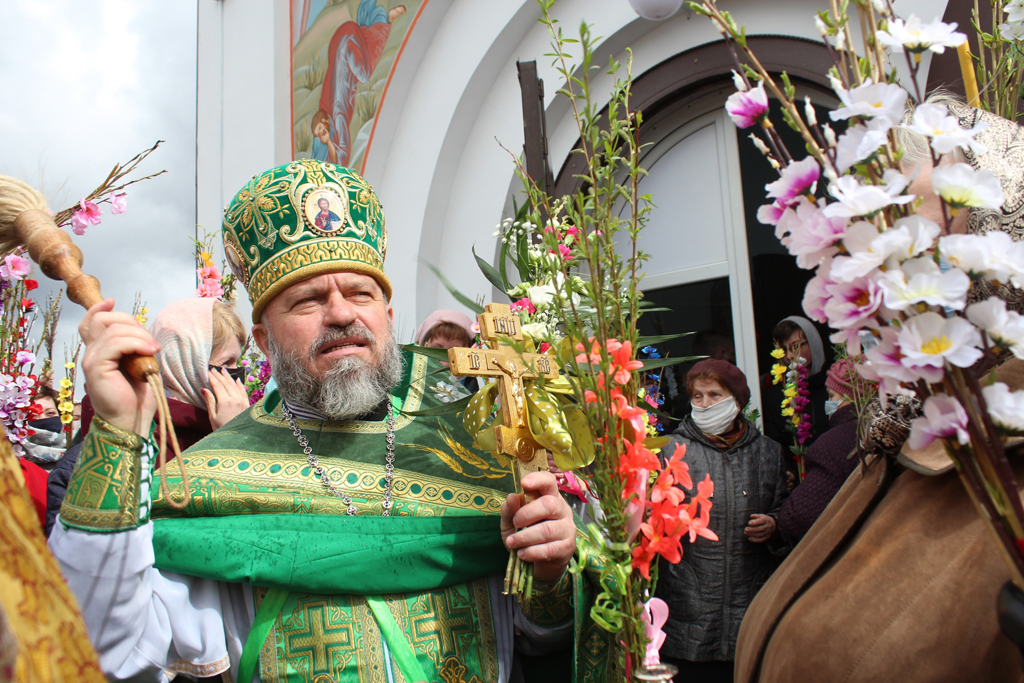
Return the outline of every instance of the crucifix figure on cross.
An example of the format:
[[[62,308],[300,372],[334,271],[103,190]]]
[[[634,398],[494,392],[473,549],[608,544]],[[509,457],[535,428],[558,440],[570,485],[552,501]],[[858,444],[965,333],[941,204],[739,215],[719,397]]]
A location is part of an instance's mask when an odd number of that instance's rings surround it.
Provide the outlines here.
[[[499,452],[513,457],[515,479],[518,491],[522,493],[521,480],[530,472],[548,470],[547,454],[532,437],[527,422],[526,401],[523,380],[539,378],[558,379],[559,372],[551,357],[545,354],[519,353],[510,345],[501,341],[502,336],[519,342],[523,339],[520,319],[506,304],[487,304],[484,312],[478,316],[482,338],[488,343],[491,349],[451,348],[448,352],[451,373],[457,376],[496,377],[498,382],[503,425],[494,428]]]

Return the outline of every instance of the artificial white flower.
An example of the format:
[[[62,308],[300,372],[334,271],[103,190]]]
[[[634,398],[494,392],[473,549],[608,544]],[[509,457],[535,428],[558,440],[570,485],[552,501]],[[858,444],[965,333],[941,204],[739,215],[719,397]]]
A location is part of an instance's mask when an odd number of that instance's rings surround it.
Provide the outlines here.
[[[816,118],[816,113],[812,104],[809,96],[805,96],[805,115],[808,126],[815,126],[819,123]]]
[[[993,342],[1002,348],[1011,350],[1018,358],[1024,359],[1024,317],[1012,310],[1007,310],[1005,301],[998,297],[991,297],[983,301],[972,304],[966,308],[966,316],[975,326],[984,331]]]
[[[904,262],[901,269],[886,270],[880,284],[884,293],[884,304],[890,310],[906,311],[908,307],[921,303],[936,306],[942,306],[958,310],[962,309],[966,303],[966,296],[970,286],[970,279],[964,272],[954,268],[944,273],[939,268],[930,257],[921,257]]]
[[[740,92],[744,92],[748,90],[746,83],[740,75],[734,70],[732,70],[732,75],[734,83],[736,90]]]
[[[845,133],[840,137],[836,146],[836,167],[839,173],[843,173],[854,165],[873,156],[880,146],[886,142],[888,132],[893,125],[886,117],[877,117],[869,121],[867,125],[860,124],[849,127]]]
[[[1003,11],[1006,13],[1008,22],[1020,22],[1024,21],[1024,0],[1010,0],[1003,6]]]
[[[893,252],[902,261],[919,255],[932,247],[941,230],[936,223],[917,214],[898,219],[892,228],[898,231],[905,230],[910,239],[910,245],[902,252]]]
[[[847,228],[842,242],[849,256],[836,256],[831,263],[830,278],[837,282],[850,282],[860,277],[864,277],[887,262],[895,254],[908,252],[913,241],[907,229],[891,229],[880,233],[874,224],[866,221],[860,221]],[[892,259],[891,266],[895,267],[898,263],[898,259]]]
[[[952,235],[942,237],[939,242],[940,253],[952,264],[967,272],[973,278],[982,278],[1002,284],[1009,282],[1019,288],[1024,287],[1024,242],[1014,242],[1007,233],[1000,231],[992,231],[984,234]]]
[[[981,357],[981,335],[971,323],[961,317],[945,318],[940,314],[929,311],[906,320],[898,336],[898,344],[903,357],[900,362],[909,369],[918,373],[929,382],[936,382],[941,379],[945,362],[960,367],[969,367]]]
[[[1011,431],[1024,431],[1024,390],[1010,391],[1006,384],[999,382],[982,388],[982,394],[987,405],[989,415],[997,425]]]
[[[939,239],[939,251],[946,261],[967,273],[973,278],[982,278],[992,271],[995,262],[991,247],[994,242],[985,239],[985,235],[965,234],[945,235]]]
[[[523,333],[535,340],[542,340],[546,338],[547,334],[547,326],[541,322],[534,322],[523,325],[522,328]]]
[[[931,147],[939,154],[948,154],[958,147],[969,149],[976,154],[983,154],[988,150],[985,146],[974,139],[976,135],[990,127],[988,123],[980,122],[968,130],[961,128],[957,119],[949,114],[948,110],[945,106],[933,104],[921,104],[915,111],[911,124],[905,127],[909,130],[931,138]]]
[[[937,168],[932,171],[931,180],[935,192],[941,196],[946,203],[957,209],[965,207],[984,208],[999,210],[1004,201],[1004,194],[999,181],[989,169],[975,170],[967,163],[957,163],[950,166]]]
[[[1010,22],[1001,24],[998,26],[1001,35],[1004,40],[1012,42],[1019,42],[1024,40],[1024,22],[1018,22]]]
[[[915,195],[900,195],[910,182],[907,178],[894,169],[887,169],[883,175],[884,185],[863,185],[853,176],[844,176],[829,184],[829,193],[839,201],[828,205],[823,211],[827,217],[852,217],[870,215],[887,206],[894,204],[901,205],[913,201]]]
[[[924,26],[918,17],[912,14],[906,22],[899,18],[890,19],[885,30],[878,30],[875,35],[880,42],[888,46],[896,53],[902,53],[906,50],[912,53],[919,53],[929,50],[940,54],[944,52],[946,47],[956,47],[968,40],[966,35],[955,31],[957,23],[944,24],[939,18]]]
[[[543,308],[551,304],[555,295],[555,287],[549,283],[545,285],[539,285],[530,287],[528,291],[528,296],[532,303],[539,309]]]
[[[872,79],[867,79],[864,84],[850,90],[836,89],[836,93],[845,106],[830,112],[830,118],[835,121],[857,116],[862,118],[871,117],[886,118],[893,126],[902,120],[907,97],[907,92],[898,85],[883,83],[873,83]]]

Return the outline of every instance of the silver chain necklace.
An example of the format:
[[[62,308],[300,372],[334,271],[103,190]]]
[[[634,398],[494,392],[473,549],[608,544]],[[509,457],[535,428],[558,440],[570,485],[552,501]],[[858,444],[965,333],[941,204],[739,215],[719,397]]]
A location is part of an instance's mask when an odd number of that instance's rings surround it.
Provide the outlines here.
[[[341,500],[347,507],[346,514],[353,516],[359,514],[353,502],[351,497],[339,491],[332,485],[326,472],[320,465],[317,457],[312,451],[307,439],[297,425],[294,417],[282,401],[282,412],[299,443],[313,471],[320,479],[329,492]],[[394,478],[394,458],[395,422],[393,412],[393,406],[389,400],[386,424],[387,430],[386,440],[385,489],[382,504],[382,516],[390,516],[393,505],[392,494]]]

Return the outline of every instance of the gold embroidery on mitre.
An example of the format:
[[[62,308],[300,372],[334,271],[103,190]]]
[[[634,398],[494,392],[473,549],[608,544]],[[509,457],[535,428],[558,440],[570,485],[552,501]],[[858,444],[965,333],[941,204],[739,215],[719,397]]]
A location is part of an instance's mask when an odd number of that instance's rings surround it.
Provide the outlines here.
[[[344,263],[347,270],[359,270],[351,266],[362,264],[375,272],[383,270],[383,261],[379,253],[363,242],[350,239],[332,239],[322,238],[315,241],[302,242],[276,254],[255,272],[248,288],[251,301],[255,302],[261,299],[270,287],[281,282],[283,277],[296,274],[300,270],[319,265],[323,266],[324,270],[338,268],[339,264]],[[303,275],[300,279],[304,279],[310,275]]]

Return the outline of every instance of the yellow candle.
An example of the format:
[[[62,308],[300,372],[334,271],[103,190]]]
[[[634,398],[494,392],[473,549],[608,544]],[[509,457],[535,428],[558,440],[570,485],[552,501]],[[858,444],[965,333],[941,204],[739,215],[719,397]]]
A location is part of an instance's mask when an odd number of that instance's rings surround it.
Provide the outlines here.
[[[967,101],[970,106],[978,106],[979,102],[979,94],[974,65],[967,40],[966,40],[964,43],[957,47],[959,62],[962,73]]]

